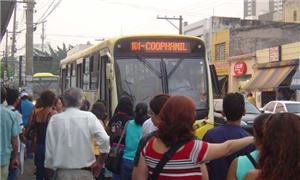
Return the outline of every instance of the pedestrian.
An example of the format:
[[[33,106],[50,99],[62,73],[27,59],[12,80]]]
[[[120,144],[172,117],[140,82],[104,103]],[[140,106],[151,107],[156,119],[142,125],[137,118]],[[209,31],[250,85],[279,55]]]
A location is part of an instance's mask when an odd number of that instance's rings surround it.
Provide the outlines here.
[[[108,129],[110,137],[110,142],[112,146],[113,146],[118,143],[119,140],[124,129],[125,125],[127,122],[128,121],[134,119],[133,114],[133,103],[130,97],[126,96],[122,96],[124,97],[121,97],[115,110],[113,116],[109,122],[108,127]],[[118,180],[120,179],[120,175],[115,173],[113,173],[113,180]],[[120,143],[124,144],[124,141]]]
[[[105,130],[106,128],[107,115],[107,111],[106,106],[103,101],[97,101],[97,102],[93,104],[91,111],[97,118],[103,127]],[[93,142],[93,152],[97,160],[99,158],[101,151],[99,148],[99,146],[96,141],[96,139],[94,136],[92,140]],[[102,179],[106,178],[105,168],[103,168],[99,176],[95,178],[98,180]]]
[[[87,111],[89,111],[90,107],[90,103],[87,99],[83,99],[85,100],[82,100],[82,104],[81,105],[80,110]]]
[[[223,114],[226,118],[226,124],[212,129],[207,132],[204,136],[203,140],[209,143],[222,143],[228,140],[244,138],[251,135],[241,127],[241,119],[245,112],[245,103],[244,98],[241,94],[237,93],[229,93],[224,97],[223,102]],[[226,179],[228,171],[230,164],[236,157],[250,153],[255,149],[254,145],[250,145],[239,151],[227,157],[223,157],[209,162],[208,164],[209,180],[217,180]]]
[[[23,123],[22,116],[16,109],[17,104],[18,106],[19,100],[19,91],[16,89],[7,88],[7,96],[6,101],[8,106],[6,107],[9,109],[14,112],[16,116],[17,122],[19,125],[20,130],[21,130],[19,135],[18,138],[18,157],[20,157],[21,139],[24,140],[23,135]],[[17,169],[9,168],[8,180],[15,180],[17,177],[17,173],[18,173]]]
[[[253,133],[255,138],[255,142],[256,150],[247,155],[241,156],[232,161],[231,165],[230,165],[227,177],[227,180],[244,180],[246,175],[250,170],[255,169],[257,168],[258,164],[258,160],[259,152],[261,148],[262,145],[263,135],[264,124],[266,120],[270,115],[268,114],[262,114],[260,115],[254,119],[253,128]]]
[[[252,93],[250,91],[247,95],[247,101],[251,103],[255,106],[256,106],[256,102],[255,98],[254,98]]]
[[[26,131],[27,131],[29,124],[29,120],[32,113],[34,109],[34,106],[32,102],[30,101],[29,96],[27,92],[23,91],[20,96],[21,96],[20,107],[20,112],[22,115],[23,123],[25,130]],[[26,139],[26,158],[27,158],[31,159],[32,157],[31,151],[30,151],[32,140],[30,139]]]
[[[148,114],[148,107],[146,103],[139,103],[136,105],[135,112],[135,116],[134,120],[132,120],[128,121],[125,131],[125,142],[124,153],[122,158],[121,173],[121,180],[131,180],[132,178],[132,172],[134,165],[134,160],[135,154],[137,150],[139,141],[141,136],[142,126],[145,121],[145,120],[149,118],[147,112]]]
[[[149,104],[151,113],[151,117],[144,122],[142,128],[142,137],[146,137],[148,135],[157,130],[158,120],[158,116],[160,111],[164,104],[168,99],[170,96],[166,94],[160,94],[153,97]]]
[[[79,110],[84,92],[78,88],[70,88],[65,91],[63,95],[63,101],[66,108],[64,112],[53,115],[50,119],[47,130],[46,139],[46,150],[45,167],[57,170],[56,171],[54,177],[55,180],[93,180],[94,175],[96,178],[100,173],[106,156],[110,149],[109,142],[109,137],[101,124],[95,115],[90,112]],[[95,137],[101,151],[101,154],[97,160],[96,159],[93,153],[92,144],[92,138]]]
[[[217,144],[212,143],[212,144],[196,139],[193,133],[193,123],[195,122],[196,112],[196,107],[191,98],[184,96],[171,96],[160,111],[159,117],[160,119],[156,135],[149,140],[141,153],[138,165],[134,170],[133,175],[133,180],[145,180],[149,178],[148,176],[155,179],[193,179],[197,180],[202,179],[202,172],[200,168],[200,164],[223,156],[231,154],[237,151],[253,142],[253,137],[248,137],[237,140],[230,140],[223,143]],[[160,172],[156,168],[158,164],[165,155],[166,151],[171,159],[165,160],[166,164],[162,168]],[[174,151],[174,153],[170,155],[170,150]],[[158,174],[154,178],[153,174]]]
[[[34,163],[36,167],[36,180],[49,180],[51,179],[53,174],[50,169],[48,169],[44,167],[45,155],[45,144],[46,132],[49,121],[52,115],[53,115],[58,112],[53,110],[53,106],[56,98],[54,93],[49,90],[45,90],[47,91],[42,92],[40,96],[40,101],[42,108],[42,109],[36,112],[32,115],[32,120],[30,126],[29,124],[29,129],[33,129],[33,137],[35,146],[34,150],[35,154],[34,159]]]
[[[261,148],[260,147],[259,166],[261,168],[250,171],[247,175],[245,179],[248,180],[262,179],[265,180],[299,180],[300,178],[299,169],[300,171],[300,117],[293,113],[278,113],[276,114],[272,114],[266,121],[264,125],[263,138]]]
[[[59,113],[63,112],[64,108],[63,101],[61,96],[57,97],[54,103],[53,109],[58,113]]]
[[[0,123],[1,121],[0,132],[1,143],[0,150],[0,156],[1,170],[0,175],[1,173],[1,179],[6,180],[8,177],[8,171],[9,167],[16,170],[19,164],[18,151],[18,137],[21,132],[21,130],[15,113],[4,106],[3,104],[7,97],[7,93],[6,88],[4,88],[1,84],[1,101],[0,110],[1,116]]]

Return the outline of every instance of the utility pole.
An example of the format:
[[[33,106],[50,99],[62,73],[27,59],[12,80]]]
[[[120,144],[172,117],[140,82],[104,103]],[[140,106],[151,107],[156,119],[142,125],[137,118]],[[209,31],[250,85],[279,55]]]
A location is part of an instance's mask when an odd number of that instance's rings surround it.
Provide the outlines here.
[[[14,62],[15,47],[16,39],[15,41],[16,37],[16,16],[17,6],[17,2],[15,5],[14,11],[13,24],[12,38],[12,42],[11,53],[12,59]]]
[[[26,82],[30,81],[32,80],[33,68],[33,20],[34,4],[34,0],[27,0],[26,17],[26,49],[25,53],[26,59],[25,57],[26,63],[25,73],[26,75]]]
[[[42,52],[44,52],[44,42],[46,37],[45,34],[45,22],[47,21],[40,22],[42,23],[42,33],[41,37],[42,43]]]
[[[170,17],[164,16],[166,17],[161,17],[157,16],[157,19],[162,19],[166,20],[174,27],[179,30],[179,34],[183,34],[183,25],[182,27],[183,23],[183,19],[181,15],[178,17]],[[170,20],[178,20],[179,22],[179,27],[178,27]]]
[[[8,30],[6,30],[6,37],[5,52],[5,61],[3,75],[3,80],[6,81],[8,80]]]

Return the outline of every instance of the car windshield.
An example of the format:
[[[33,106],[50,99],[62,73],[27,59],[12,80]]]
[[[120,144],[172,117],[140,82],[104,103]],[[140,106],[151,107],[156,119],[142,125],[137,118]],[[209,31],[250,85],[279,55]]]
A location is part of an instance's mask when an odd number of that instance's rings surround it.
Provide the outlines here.
[[[300,104],[293,104],[289,103],[291,104],[286,104],[287,111],[289,112],[296,113],[300,113]]]
[[[260,112],[254,105],[249,102],[245,102],[245,107],[247,115],[248,114],[259,114]]]
[[[206,70],[204,60],[199,60],[199,58],[142,58],[139,57],[135,58],[116,59],[116,72],[118,75],[118,91],[120,95],[127,95],[132,96],[135,104],[139,102],[149,102],[153,96],[163,92],[164,87],[165,91],[171,94],[191,96],[190,97],[195,101],[197,109],[207,109],[207,81]],[[164,85],[162,84],[168,84],[168,86]]]

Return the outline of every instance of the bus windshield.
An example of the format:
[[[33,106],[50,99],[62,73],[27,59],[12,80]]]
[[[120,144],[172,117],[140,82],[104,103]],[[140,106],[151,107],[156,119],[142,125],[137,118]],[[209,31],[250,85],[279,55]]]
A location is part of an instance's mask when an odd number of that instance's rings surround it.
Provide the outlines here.
[[[168,93],[172,95],[183,95],[190,96],[195,101],[197,109],[207,109],[208,105],[207,104],[207,84],[206,67],[203,59],[197,58],[140,58],[120,58],[116,60],[116,69],[118,78],[118,89],[120,95],[128,95],[132,97],[135,104],[139,102],[149,102],[153,96],[162,93]]]

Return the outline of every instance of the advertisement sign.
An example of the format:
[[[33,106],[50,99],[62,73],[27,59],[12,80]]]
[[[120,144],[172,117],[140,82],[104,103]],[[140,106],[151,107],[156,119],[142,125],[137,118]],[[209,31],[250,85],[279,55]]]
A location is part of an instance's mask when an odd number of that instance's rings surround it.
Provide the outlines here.
[[[237,77],[242,75],[246,73],[247,71],[247,66],[245,62],[237,62],[234,66],[234,75],[237,76]]]
[[[276,62],[280,61],[280,47],[279,46],[275,47],[269,48],[269,62]]]

